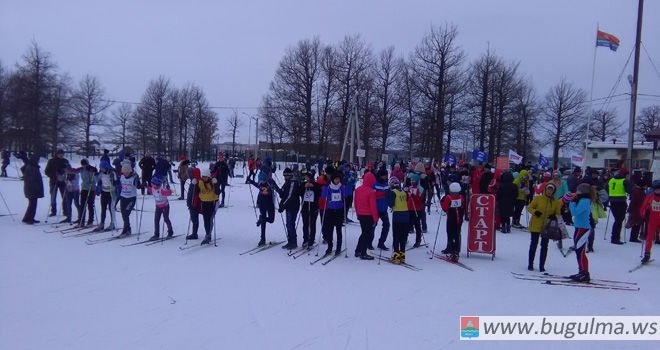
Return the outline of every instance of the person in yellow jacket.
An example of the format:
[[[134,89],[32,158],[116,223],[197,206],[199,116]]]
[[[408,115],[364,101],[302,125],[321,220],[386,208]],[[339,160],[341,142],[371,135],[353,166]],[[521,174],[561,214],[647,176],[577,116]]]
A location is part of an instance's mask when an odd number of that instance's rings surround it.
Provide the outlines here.
[[[514,174],[514,179],[513,183],[518,187],[518,195],[515,202],[515,206],[512,226],[518,228],[523,228],[520,222],[522,212],[524,208],[527,203],[527,197],[530,193],[529,186],[528,170],[522,169],[516,178],[515,173]]]
[[[201,244],[209,244],[211,239],[211,234],[215,215],[216,203],[218,199],[219,189],[217,185],[217,179],[210,176],[210,170],[205,168],[201,170],[201,181],[198,182],[199,190],[199,197],[201,201],[204,224],[206,235]]]
[[[561,206],[559,200],[555,199],[554,195],[557,189],[555,184],[549,182],[545,185],[543,194],[536,196],[528,207],[528,211],[532,216],[529,226],[529,230],[531,235],[531,239],[529,251],[528,270],[533,271],[533,264],[537,247],[539,241],[540,233],[545,227],[549,220],[556,220],[560,213]],[[541,238],[541,246],[539,270],[544,273],[545,262],[547,255],[548,244],[549,240],[546,238]]]

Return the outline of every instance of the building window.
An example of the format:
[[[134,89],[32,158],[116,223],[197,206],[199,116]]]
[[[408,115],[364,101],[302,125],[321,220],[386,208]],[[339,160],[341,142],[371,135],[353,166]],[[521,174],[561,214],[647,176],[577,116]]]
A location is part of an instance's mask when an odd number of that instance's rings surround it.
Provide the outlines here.
[[[595,159],[599,158],[598,157],[598,153],[596,152],[595,152],[592,154],[592,158]]]

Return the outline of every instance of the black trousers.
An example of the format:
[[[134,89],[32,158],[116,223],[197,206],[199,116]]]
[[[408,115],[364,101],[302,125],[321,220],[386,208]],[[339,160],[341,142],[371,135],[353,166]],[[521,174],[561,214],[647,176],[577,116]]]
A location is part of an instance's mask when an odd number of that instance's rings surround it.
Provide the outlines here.
[[[533,266],[534,259],[540,236],[540,232],[530,232],[531,238],[530,246],[529,251],[529,255],[528,266]],[[540,261],[539,268],[544,269],[545,262],[546,260],[548,247],[549,239],[545,238],[541,238],[541,244]]]
[[[265,242],[266,224],[269,223],[273,223],[275,219],[275,216],[274,211],[275,213],[274,206],[263,207],[261,205],[259,208],[260,214],[260,218],[261,240]]]
[[[101,224],[105,224],[106,214],[106,208],[107,210],[108,211],[112,211],[112,196],[110,192],[101,192],[100,197],[100,206]]]
[[[92,224],[94,220],[95,196],[95,191],[81,190],[80,195],[81,208],[87,208],[81,211],[83,212],[82,217],[80,217],[80,223],[84,223],[85,219],[85,215],[88,217],[87,224]]]
[[[409,213],[410,216],[409,231],[415,230],[416,236],[416,243],[420,243],[422,239],[422,234],[421,219],[422,211],[416,211],[410,210]]]
[[[337,250],[341,251],[342,243],[342,227],[344,216],[344,208],[340,209],[327,209],[325,215],[323,226],[324,226],[323,232],[325,236],[324,237],[328,245],[328,249],[331,249],[333,244],[333,231],[336,230],[337,234]]]
[[[222,182],[219,183],[219,184],[221,195],[221,203],[224,204],[225,200],[225,193],[226,183]]]
[[[207,236],[210,236],[212,232],[213,221],[215,212],[215,202],[211,201],[207,202],[202,201],[202,212],[204,224],[205,231]]]
[[[396,252],[405,252],[406,248],[408,232],[409,224],[408,222],[393,222],[392,227],[393,225],[393,250]]]
[[[461,225],[457,223],[448,220],[446,228],[447,232],[447,250],[451,252],[456,254],[460,253],[461,245]]]
[[[611,241],[616,242],[621,241],[621,231],[627,209],[627,203],[624,201],[610,201],[611,209],[614,219],[611,236]]]
[[[192,233],[193,235],[197,235],[199,227],[199,212],[195,209],[189,209],[190,219],[192,223]]]
[[[123,232],[131,231],[130,222],[130,217],[131,213],[135,206],[136,201],[136,197],[130,197],[126,198],[124,197],[120,197],[120,205],[121,213],[123,221]]]
[[[356,253],[361,254],[367,254],[367,248],[373,240],[374,236],[374,223],[372,215],[359,215],[358,218],[361,228],[361,232],[356,249]]]
[[[522,212],[525,206],[526,202],[525,200],[521,200],[517,199],[515,203],[513,219],[513,223],[519,225],[522,214]]]
[[[36,214],[37,204],[37,198],[33,198],[35,199],[28,199],[28,205],[26,209],[26,211],[22,220],[24,222],[33,222]]]
[[[390,222],[389,217],[387,211],[383,212],[379,212],[378,214],[380,221],[381,219],[382,225],[381,234],[377,245],[384,244],[387,239],[388,234],[390,227]]]
[[[64,181],[57,181],[56,179],[50,178],[49,183],[51,206],[50,210],[52,215],[55,215],[57,212],[57,191],[59,190],[61,196],[63,200],[66,189],[66,185]]]
[[[307,209],[303,206],[301,213],[303,224],[303,242],[314,243],[315,239],[316,231],[316,223],[319,212],[317,209],[312,209],[314,210]]]
[[[6,169],[9,164],[10,163],[2,163],[1,171],[0,176],[5,177],[7,177],[7,174]]]

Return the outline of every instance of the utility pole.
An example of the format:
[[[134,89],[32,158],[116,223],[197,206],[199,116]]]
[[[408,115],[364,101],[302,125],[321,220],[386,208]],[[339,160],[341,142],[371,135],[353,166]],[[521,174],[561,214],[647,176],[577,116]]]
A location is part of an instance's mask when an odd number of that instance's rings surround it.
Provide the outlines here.
[[[631,85],[631,93],[630,114],[629,121],[628,144],[627,155],[628,157],[627,162],[628,170],[633,171],[633,154],[634,132],[636,110],[636,106],[638,86],[639,61],[640,53],[642,26],[643,8],[644,0],[639,0],[635,48],[634,69]]]

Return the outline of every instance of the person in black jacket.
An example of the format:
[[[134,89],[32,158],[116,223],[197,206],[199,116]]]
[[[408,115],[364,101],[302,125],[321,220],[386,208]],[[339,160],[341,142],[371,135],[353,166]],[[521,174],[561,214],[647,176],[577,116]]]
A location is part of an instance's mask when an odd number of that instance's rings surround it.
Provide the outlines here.
[[[510,219],[513,215],[515,206],[516,199],[518,196],[518,187],[513,182],[513,176],[511,172],[507,171],[502,175],[500,184],[496,196],[497,203],[501,220],[501,233],[510,233],[511,223]]]
[[[310,248],[314,246],[316,230],[316,223],[318,215],[319,204],[319,200],[322,190],[321,185],[315,181],[314,177],[315,173],[311,170],[304,172],[305,182],[301,189],[300,194],[302,201],[302,206],[301,213],[303,224],[303,240],[302,247]]]
[[[29,203],[23,218],[22,222],[29,225],[39,223],[35,218],[38,198],[44,198],[44,191],[42,179],[39,168],[39,156],[33,154],[29,159],[25,153],[22,153],[20,157],[24,163],[23,167],[20,168],[23,175],[24,187],[24,196],[28,199]]]
[[[55,216],[57,211],[56,199],[57,197],[57,191],[59,190],[63,202],[66,185],[65,184],[66,175],[65,170],[71,167],[67,159],[64,158],[64,151],[60,149],[56,152],[55,156],[48,161],[45,170],[45,175],[49,177],[49,189],[51,196],[50,212],[49,216]]]
[[[488,188],[493,178],[493,174],[492,169],[490,164],[486,164],[484,167],[485,172],[483,173],[479,182],[479,190],[480,194],[489,194]]]
[[[299,179],[295,178],[291,169],[289,168],[284,168],[283,174],[285,181],[281,189],[277,190],[280,200],[278,211],[281,213],[286,210],[286,226],[288,243],[282,249],[293,249],[297,248],[296,220],[300,207],[300,194]]]
[[[143,157],[138,164],[142,172],[142,179],[141,194],[144,195],[145,193],[145,189],[151,185],[151,180],[155,166],[156,165],[155,160],[151,157],[150,153],[146,152],[144,159]]]
[[[4,150],[2,153],[2,165],[0,175],[0,177],[6,177],[8,176],[6,170],[6,169],[10,163],[10,154],[9,150]]]
[[[219,207],[225,207],[225,195],[226,191],[225,190],[228,182],[229,172],[229,167],[227,163],[224,158],[224,154],[220,152],[218,160],[215,164],[216,176],[220,190],[221,194],[221,202]]]

